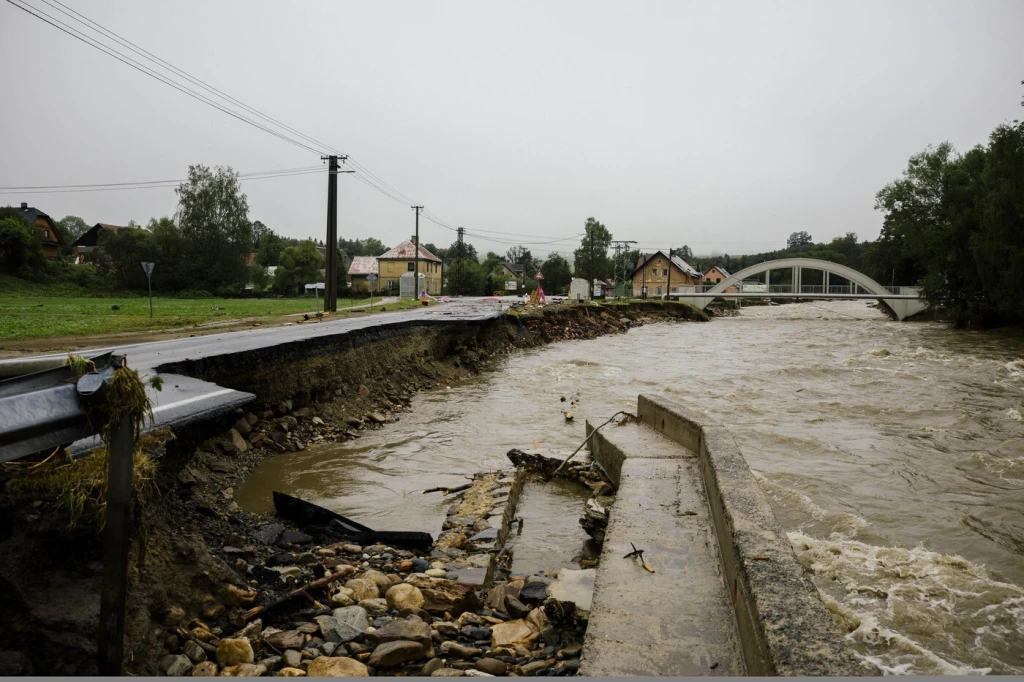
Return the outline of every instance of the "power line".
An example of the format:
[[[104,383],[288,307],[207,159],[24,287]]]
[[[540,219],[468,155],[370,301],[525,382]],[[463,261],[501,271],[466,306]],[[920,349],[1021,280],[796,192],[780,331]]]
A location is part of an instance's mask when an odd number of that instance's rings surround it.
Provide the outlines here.
[[[102,43],[86,36],[76,29],[32,5],[24,6],[13,0],[5,0],[10,4],[57,29],[142,73],[155,79],[195,99],[282,140],[319,155],[322,154],[319,150],[260,124],[227,108],[179,83],[175,82]]]
[[[189,180],[173,180],[99,184],[93,185],[85,185],[21,187],[0,187],[0,194],[32,194],[73,193],[149,189],[176,187]],[[238,174],[238,180],[245,181],[297,176],[323,173],[324,169],[318,167],[310,169],[273,172],[266,172],[247,174]]]

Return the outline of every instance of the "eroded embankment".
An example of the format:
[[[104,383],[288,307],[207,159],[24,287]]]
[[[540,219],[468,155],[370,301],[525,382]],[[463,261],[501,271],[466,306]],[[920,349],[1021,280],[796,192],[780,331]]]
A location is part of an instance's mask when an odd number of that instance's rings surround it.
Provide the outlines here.
[[[514,350],[567,339],[593,338],[648,322],[676,319],[701,320],[707,317],[687,305],[651,303],[604,306],[560,306],[516,312],[485,323],[410,324],[371,329],[340,336],[159,368],[218,382],[222,386],[254,392],[258,402],[225,422],[196,426],[163,441],[155,497],[143,510],[134,537],[129,593],[126,671],[141,674],[158,674],[164,655],[182,650],[177,628],[196,618],[226,635],[236,630],[230,622],[240,608],[238,592],[249,590],[247,554],[225,553],[230,537],[245,539],[268,522],[264,516],[239,511],[231,490],[264,458],[304,448],[310,443],[359,437],[359,430],[390,422],[418,390],[436,387],[486,369],[486,361]],[[0,605],[6,616],[0,624],[0,674],[95,674],[94,660],[102,547],[95,527],[67,528],[65,512],[50,500],[18,498],[7,488],[0,506],[0,549],[7,557],[0,570]],[[11,474],[4,471],[0,484],[6,485]]]

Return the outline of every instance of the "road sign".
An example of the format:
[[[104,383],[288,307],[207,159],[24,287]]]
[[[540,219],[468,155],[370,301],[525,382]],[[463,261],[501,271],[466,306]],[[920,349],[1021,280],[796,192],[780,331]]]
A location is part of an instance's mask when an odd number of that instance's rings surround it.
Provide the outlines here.
[[[544,278],[542,273],[539,269],[538,271],[534,277],[538,280],[543,280]]]
[[[372,274],[367,275],[367,281],[370,282],[374,282],[378,280],[378,276],[375,274],[370,273]]]
[[[156,264],[152,262],[142,262],[142,266],[147,277],[151,275]]]

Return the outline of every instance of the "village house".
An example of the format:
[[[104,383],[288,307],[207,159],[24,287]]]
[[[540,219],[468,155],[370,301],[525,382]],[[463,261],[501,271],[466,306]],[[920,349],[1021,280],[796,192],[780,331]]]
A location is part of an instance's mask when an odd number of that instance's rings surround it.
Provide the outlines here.
[[[686,290],[681,287],[692,287],[700,282],[700,273],[675,254],[670,260],[668,254],[660,250],[652,253],[642,253],[631,276],[633,296],[661,296],[671,293],[680,293]]]
[[[522,284],[524,272],[524,267],[520,264],[500,262],[494,268],[490,274],[495,283],[500,283],[500,289],[505,292],[517,292]]]
[[[714,265],[705,272],[702,276],[702,280],[705,285],[717,285],[722,281],[731,277],[730,273],[720,266]],[[731,286],[726,289],[726,293],[737,293],[737,286]]]
[[[351,264],[348,270],[352,291],[365,293],[378,290],[381,285],[379,280],[372,283],[367,280],[369,275],[379,275],[378,268],[378,262],[376,257],[357,256],[352,258]]]
[[[120,226],[98,223],[81,235],[73,244],[74,264],[80,264],[90,262],[95,262],[95,255],[93,252],[97,246],[100,235],[103,231],[115,231],[126,228]]]
[[[379,285],[381,291],[400,292],[400,278],[404,275],[408,275],[407,279],[414,276],[416,247],[413,239],[403,242],[381,255],[377,257]],[[419,271],[423,278],[419,290],[433,296],[440,295],[442,286],[443,264],[440,258],[433,254],[420,243],[419,250]]]
[[[50,216],[35,208],[29,207],[27,203],[22,202],[19,209],[15,209],[25,222],[32,227],[36,238],[40,244],[44,257],[48,259],[57,259],[60,254],[60,247],[64,245],[64,241],[60,231],[55,225]]]

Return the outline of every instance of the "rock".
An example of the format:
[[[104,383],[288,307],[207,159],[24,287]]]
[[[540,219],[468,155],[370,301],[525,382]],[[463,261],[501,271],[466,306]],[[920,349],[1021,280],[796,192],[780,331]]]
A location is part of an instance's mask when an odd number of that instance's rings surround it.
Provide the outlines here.
[[[317,633],[321,630],[318,624],[314,622],[308,622],[298,626],[295,629],[304,634],[312,635]]]
[[[254,539],[261,544],[266,545],[272,545],[277,541],[284,529],[283,524],[269,524],[259,528],[252,534]]]
[[[248,445],[243,436],[235,428],[231,428],[228,433],[230,440],[230,444],[233,451],[240,452],[246,452],[248,449]]]
[[[474,663],[476,669],[494,676],[505,676],[507,673],[508,664],[493,658],[481,658]]]
[[[228,666],[222,669],[219,676],[236,677],[256,677],[261,676],[268,671],[262,664],[240,664],[233,666]]]
[[[232,666],[245,663],[253,663],[254,659],[254,653],[251,645],[249,641],[245,639],[224,638],[220,640],[216,652],[216,658],[218,663],[222,666]]]
[[[375,599],[366,599],[358,602],[358,606],[366,611],[370,615],[381,615],[387,612],[388,607],[385,599],[381,598]]]
[[[299,666],[302,660],[301,652],[296,650],[287,650],[282,654],[282,658],[286,666],[295,668]]]
[[[317,616],[315,619],[324,638],[333,643],[339,642],[344,643],[356,640],[363,635],[363,629],[358,629],[332,616]]]
[[[520,671],[522,676],[528,676],[550,667],[555,663],[555,659],[547,659],[545,660],[533,661],[520,666]]]
[[[399,572],[406,573],[412,572],[414,564],[412,559],[405,559],[398,562],[397,569]]]
[[[268,567],[273,567],[289,565],[294,563],[294,555],[290,553],[279,553],[271,556],[264,562],[264,565]]]
[[[555,581],[549,585],[547,591],[548,597],[555,600],[561,604],[574,604],[577,613],[582,619],[587,619],[591,608],[596,570],[592,569],[575,570],[571,569],[561,569]]]
[[[532,610],[525,619],[526,623],[536,632],[541,632],[551,626],[543,608],[538,607]]]
[[[431,676],[435,671],[445,667],[442,659],[436,657],[431,659],[424,665],[420,671],[419,676],[424,677]]]
[[[472,590],[471,586],[463,585],[451,580],[432,578],[424,574],[415,573],[408,576],[404,582],[420,589],[425,601],[421,608],[432,613],[442,613],[449,612],[455,615],[473,609],[479,602]]]
[[[291,412],[293,408],[293,400],[284,400],[279,402],[277,408],[277,414],[287,414]]]
[[[420,643],[427,647],[431,646],[431,629],[429,625],[420,621],[402,620],[395,620],[367,635],[367,640],[372,644],[378,645],[384,643],[402,640],[412,641]]]
[[[216,663],[212,661],[204,661],[195,665],[192,669],[191,676],[195,677],[200,676],[216,676],[218,672],[218,667]]]
[[[184,610],[181,608],[176,606],[172,606],[165,611],[162,615],[160,621],[164,625],[174,627],[183,621],[186,615]]]
[[[534,604],[543,602],[547,597],[548,586],[551,580],[534,576],[527,580],[521,589],[517,598],[525,604]]]
[[[379,597],[379,591],[377,585],[371,580],[359,578],[347,580],[344,587],[353,591],[353,599],[358,602],[367,599],[374,599]]]
[[[291,529],[286,529],[281,534],[278,540],[279,543],[302,544],[306,544],[312,542],[313,538],[305,533]]]
[[[276,674],[276,676],[286,676],[297,677],[306,676],[306,672],[296,667],[286,667],[279,670]]]
[[[412,567],[411,571],[417,573],[422,573],[429,569],[429,563],[426,559],[418,558],[413,558],[412,561]]]
[[[424,570],[424,574],[429,577],[434,578],[444,579],[447,575],[447,571],[444,569],[436,569],[432,568],[425,571]]]
[[[390,587],[387,591],[385,596],[387,604],[390,608],[399,610],[408,609],[420,609],[423,605],[425,600],[421,591],[415,586],[405,583],[398,583]]]
[[[367,420],[374,423],[378,424],[382,424],[386,422],[386,416],[378,412],[373,412],[367,415]]]
[[[479,670],[473,669],[466,669],[465,672],[465,676],[475,677],[492,676],[491,674]]]
[[[189,675],[193,668],[193,662],[185,655],[179,654],[177,655],[167,655],[162,658],[160,664],[160,669],[165,676],[182,676]]]
[[[428,647],[418,642],[403,640],[399,640],[380,644],[375,648],[368,661],[370,666],[376,668],[391,668],[420,659],[426,656]]]
[[[313,416],[311,419],[312,424],[319,426],[321,426],[325,425],[325,424],[324,420],[317,416]]]
[[[308,666],[307,673],[310,677],[369,677],[369,671],[365,664],[348,657],[330,657],[322,656],[312,661]]]
[[[423,622],[430,624],[432,619],[429,613],[419,608],[407,608],[399,610],[399,618],[407,619],[411,616],[414,616],[418,618]]]
[[[345,588],[340,588],[330,596],[331,604],[337,607],[348,607],[355,604],[352,594],[352,591]]]
[[[260,637],[263,627],[262,619],[256,619],[246,625],[232,636],[235,638],[244,638],[252,641]]]
[[[366,611],[360,607],[356,606],[350,606],[348,607],[333,609],[332,616],[340,622],[347,625],[352,628],[363,632],[369,627],[369,623]]]
[[[279,669],[283,666],[283,660],[281,656],[274,655],[260,660],[259,664],[263,665],[269,672],[273,672]]]
[[[358,577],[372,582],[378,587],[378,595],[391,587],[392,583],[384,573],[376,570],[368,570]]]
[[[434,623],[431,624],[432,629],[436,630],[441,636],[449,638],[457,637],[459,633],[459,629],[455,624],[445,621]]]
[[[469,659],[475,656],[480,656],[482,652],[479,648],[464,646],[452,641],[444,641],[440,647],[440,651],[447,656],[453,656],[464,659]]]
[[[467,639],[474,641],[486,640],[490,638],[492,634],[491,628],[483,627],[469,627],[460,632],[461,636]]]
[[[252,589],[242,588],[232,584],[228,584],[225,589],[224,597],[224,601],[231,606],[241,606],[253,604],[257,595],[256,591]]]
[[[235,424],[233,428],[237,432],[243,437],[248,437],[252,431],[252,427],[248,420],[243,417],[238,420]]]
[[[524,619],[516,619],[504,623],[496,624],[492,629],[491,643],[493,647],[509,646],[524,641],[536,633]]]
[[[302,570],[297,566],[282,566],[269,569],[279,573],[282,577],[289,578],[294,578],[296,579],[301,577]]]
[[[359,384],[357,391],[360,395],[368,395],[370,392],[368,388],[363,384]]]
[[[272,633],[263,637],[264,641],[276,650],[289,649],[301,649],[305,642],[305,635],[297,629]]]
[[[431,675],[431,677],[443,677],[447,676],[454,677],[465,676],[465,672],[461,670],[453,668],[441,668],[434,671]]]
[[[195,642],[190,640],[185,643],[184,652],[193,663],[199,663],[207,660],[207,655],[205,650]]]
[[[505,599],[505,610],[507,614],[513,618],[523,618],[529,613],[531,609],[516,598],[510,596]]]
[[[310,419],[315,415],[311,407],[303,407],[296,409],[292,413],[294,417],[299,418]]]

